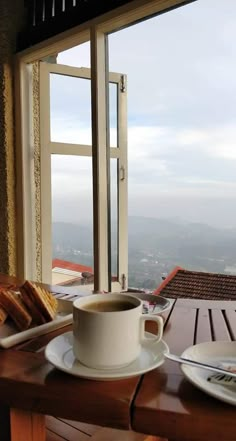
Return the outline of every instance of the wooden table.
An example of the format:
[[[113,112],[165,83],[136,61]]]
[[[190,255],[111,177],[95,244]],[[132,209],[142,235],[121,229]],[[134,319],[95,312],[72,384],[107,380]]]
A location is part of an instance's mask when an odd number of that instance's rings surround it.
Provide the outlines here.
[[[236,441],[236,407],[226,404],[211,397],[194,387],[184,378],[179,365],[168,360],[163,366],[144,375],[132,409],[132,428],[137,431],[159,435],[174,441]],[[164,338],[172,353],[179,355],[188,347],[201,342],[217,340],[226,340],[230,341],[236,339],[236,301],[223,301],[187,300],[177,300],[167,319],[165,329]]]
[[[11,441],[43,441],[45,436],[44,415],[51,415],[114,428],[129,430],[165,437],[173,441],[236,441],[236,408],[210,397],[193,386],[184,378],[178,364],[168,361],[162,366],[146,374],[125,380],[104,382],[84,380],[68,375],[53,368],[44,358],[44,346],[54,337],[71,329],[70,326],[31,340],[8,350],[0,350],[0,441],[9,440],[9,426],[11,430]],[[164,339],[173,353],[180,354],[188,347],[199,342],[215,340],[236,340],[236,302],[225,302],[198,300],[177,300],[170,311],[165,314],[165,326]],[[0,286],[19,283],[14,279],[0,274]],[[55,286],[51,289],[61,293],[66,292],[66,288]]]

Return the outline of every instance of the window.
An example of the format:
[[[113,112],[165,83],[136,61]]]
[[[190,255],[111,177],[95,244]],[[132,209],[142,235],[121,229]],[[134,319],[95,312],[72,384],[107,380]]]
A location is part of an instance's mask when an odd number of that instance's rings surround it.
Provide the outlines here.
[[[40,90],[41,176],[42,273],[42,280],[51,284],[52,271],[51,266],[52,256],[57,259],[56,280],[60,282],[58,260],[73,262],[88,267],[88,271],[94,273],[93,264],[93,225],[92,150],[91,103],[91,82],[90,69],[40,62]],[[111,214],[108,220],[108,235],[110,243],[107,254],[109,275],[108,286],[101,284],[101,289],[108,289],[109,282],[113,291],[125,289],[127,277],[127,210],[126,206],[127,182],[126,170],[127,166],[126,117],[126,97],[127,93],[124,89],[125,76],[120,74],[109,73],[109,126],[111,145],[109,149],[110,165],[108,172],[108,180],[111,184],[108,199],[108,206]],[[101,221],[105,222],[107,208],[104,200],[104,210],[101,214]],[[105,179],[101,184],[101,194],[105,193],[107,185]],[[106,260],[106,250],[103,251],[102,261]],[[77,284],[82,283],[81,275],[78,275]],[[62,274],[61,283],[66,283]],[[68,277],[69,284],[72,278]]]
[[[92,190],[93,204],[93,238],[95,290],[110,289],[112,276],[117,277],[121,288],[127,289],[127,126],[121,121],[126,121],[126,78],[122,75],[108,81],[107,66],[107,34],[145,18],[181,4],[182,0],[157,0],[153,2],[132,2],[114,11],[105,16],[100,16],[94,21],[71,30],[60,41],[58,37],[36,47],[31,48],[18,55],[16,66],[16,94],[18,106],[18,114],[16,132],[18,146],[17,150],[18,160],[18,198],[19,214],[18,255],[19,275],[25,278],[51,281],[50,265],[52,257],[52,217],[56,212],[56,194],[63,186],[63,181],[58,182],[60,162],[64,160],[64,166],[68,167],[71,160],[81,171],[86,161],[87,177],[91,171],[91,161],[93,182]],[[91,109],[87,108],[83,116],[88,123],[90,111],[92,118],[91,127],[87,126],[86,131],[80,130],[80,137],[74,136],[73,131],[67,132],[65,138],[59,135],[60,127],[56,125],[53,103],[58,97],[54,96],[51,106],[49,98],[53,93],[53,83],[66,84],[73,98],[73,83],[89,98],[89,89],[86,81],[90,81],[91,72]],[[48,63],[51,55],[90,41],[91,51],[91,65],[88,70]],[[37,68],[37,60],[45,60],[40,62],[40,89],[34,79],[34,72]],[[117,251],[116,256],[112,255],[110,229],[116,237],[112,243]],[[40,134],[36,128],[39,118],[39,102],[40,104]],[[116,218],[118,225],[109,223]],[[110,89],[110,100],[108,100],[108,89]],[[82,120],[77,118],[78,123],[83,124]],[[110,115],[108,111],[108,101],[110,105]],[[79,111],[79,104],[74,113]]]

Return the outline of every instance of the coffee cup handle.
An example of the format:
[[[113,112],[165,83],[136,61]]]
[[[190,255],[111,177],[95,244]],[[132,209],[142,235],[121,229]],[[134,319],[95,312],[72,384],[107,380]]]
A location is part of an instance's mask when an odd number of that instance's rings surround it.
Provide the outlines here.
[[[163,335],[163,321],[162,317],[158,316],[150,315],[144,316],[143,314],[140,318],[141,334],[141,344],[149,343],[153,343],[158,342],[160,341]],[[147,321],[153,321],[157,323],[158,325],[158,330],[157,334],[153,334],[152,333],[153,337],[146,337],[145,334],[145,322]]]

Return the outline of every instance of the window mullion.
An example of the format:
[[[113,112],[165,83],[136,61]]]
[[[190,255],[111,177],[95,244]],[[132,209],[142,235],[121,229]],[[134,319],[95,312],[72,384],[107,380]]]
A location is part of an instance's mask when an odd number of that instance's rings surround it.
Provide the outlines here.
[[[107,116],[106,93],[106,38],[104,34],[97,31],[94,26],[91,30],[91,80],[92,112],[92,142],[93,164],[93,214],[94,236],[94,292],[108,290],[109,285],[108,278],[108,191],[107,183],[108,181],[107,174]]]

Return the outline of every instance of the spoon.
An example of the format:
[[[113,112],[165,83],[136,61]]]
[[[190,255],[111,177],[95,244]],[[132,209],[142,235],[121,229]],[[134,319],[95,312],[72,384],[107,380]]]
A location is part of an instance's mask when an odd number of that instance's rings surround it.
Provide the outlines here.
[[[212,371],[222,374],[230,376],[234,378],[236,378],[236,373],[230,372],[230,371],[219,367],[213,366],[209,364],[204,363],[193,360],[180,357],[173,354],[168,353],[164,353],[164,356],[172,361],[193,366]]]

